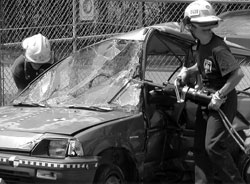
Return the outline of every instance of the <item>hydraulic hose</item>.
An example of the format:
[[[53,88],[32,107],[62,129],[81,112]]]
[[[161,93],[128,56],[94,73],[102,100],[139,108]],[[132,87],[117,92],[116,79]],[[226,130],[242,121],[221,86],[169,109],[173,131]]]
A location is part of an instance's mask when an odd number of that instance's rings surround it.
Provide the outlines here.
[[[244,145],[244,141],[232,125],[230,121],[229,121],[227,117],[221,109],[218,109],[218,111],[223,123],[224,123],[224,125],[228,131],[229,133],[239,146],[246,154],[246,151]]]
[[[178,101],[180,102],[185,101],[183,100],[188,99],[192,101],[201,105],[207,106],[210,103],[211,99],[211,94],[208,93],[200,90],[197,90],[193,88],[192,88],[183,87],[179,88],[181,92],[181,96],[185,98],[186,99],[179,100],[181,99],[178,99],[180,95],[176,95],[177,99],[177,103]],[[218,109],[218,112],[224,125],[229,133],[236,142],[241,149],[246,153],[247,152],[244,146],[244,141],[237,131],[235,129],[232,124],[224,113],[221,109]],[[175,88],[176,93],[178,92],[177,88],[178,88],[176,84],[175,86],[176,90]],[[185,89],[186,88],[188,89]]]
[[[183,103],[187,99],[197,104],[199,104],[203,106],[207,106],[210,102],[212,97],[210,92],[199,90],[185,86],[183,87],[177,85],[177,81],[173,84],[169,84],[171,83],[166,84],[164,87],[158,86],[157,87],[162,90],[163,94],[168,95],[174,96],[177,98],[177,102],[179,103]],[[227,117],[221,109],[219,109],[218,112],[224,125],[229,133],[238,145],[245,153],[247,152],[244,145],[244,141]]]

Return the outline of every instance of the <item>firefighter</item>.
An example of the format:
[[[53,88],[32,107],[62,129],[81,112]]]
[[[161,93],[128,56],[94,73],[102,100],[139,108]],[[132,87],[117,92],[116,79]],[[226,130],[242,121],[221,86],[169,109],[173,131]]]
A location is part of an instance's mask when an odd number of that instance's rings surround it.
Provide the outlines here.
[[[240,82],[244,75],[239,65],[226,44],[223,39],[215,34],[212,29],[218,26],[221,19],[216,15],[214,10],[210,3],[204,0],[196,0],[187,6],[184,13],[184,18],[182,22],[182,28],[188,30],[197,41],[197,62],[192,66],[187,68],[183,68],[178,77],[182,83],[186,82],[188,77],[196,74],[201,76],[202,89],[211,92],[212,98],[207,108],[203,109],[199,106],[197,113],[197,117],[195,133],[195,144],[194,148],[195,152],[195,160],[196,164],[195,177],[196,183],[215,183],[213,170],[218,174],[219,180],[223,183],[232,183],[236,184],[245,183],[241,176],[239,171],[236,166],[230,153],[228,147],[231,143],[228,143],[229,133],[223,123],[218,112],[218,108],[222,110],[230,121],[232,122],[236,114],[237,108],[237,96],[235,88],[238,83]],[[207,117],[204,122],[204,117],[201,113],[206,111]]]
[[[18,89],[18,93],[20,93],[23,89],[27,87],[29,83],[33,80],[40,74],[49,67],[51,66],[54,61],[51,50],[49,41],[46,37],[39,33],[37,34],[32,36],[24,39],[22,42],[22,48],[24,49],[25,53],[20,55],[14,62],[11,69],[14,81]]]

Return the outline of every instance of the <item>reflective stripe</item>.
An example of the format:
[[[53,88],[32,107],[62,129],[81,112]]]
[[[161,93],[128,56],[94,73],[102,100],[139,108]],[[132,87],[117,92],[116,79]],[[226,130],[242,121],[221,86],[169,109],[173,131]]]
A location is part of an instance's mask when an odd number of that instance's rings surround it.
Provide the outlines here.
[[[72,163],[61,164],[49,162],[46,162],[32,161],[20,159],[16,157],[15,162],[19,162],[19,163],[18,167],[23,166],[32,166],[43,167],[50,168],[73,169],[85,169],[87,170],[91,168],[97,168],[98,164],[97,162],[87,163]],[[0,164],[3,163],[7,163],[7,165],[10,161],[9,160],[10,156],[9,158],[4,157],[0,157]]]

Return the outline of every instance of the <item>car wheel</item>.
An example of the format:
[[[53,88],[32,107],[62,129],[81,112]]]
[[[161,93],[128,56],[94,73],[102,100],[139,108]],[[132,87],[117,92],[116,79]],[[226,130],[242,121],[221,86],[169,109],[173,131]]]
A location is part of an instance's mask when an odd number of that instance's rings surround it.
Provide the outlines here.
[[[238,166],[242,176],[244,179],[246,183],[250,183],[250,159],[249,155],[247,155],[243,153],[244,154],[240,154],[239,157]]]
[[[100,168],[100,170],[98,172],[94,183],[97,184],[125,184],[125,178],[123,172],[116,166],[107,166]]]

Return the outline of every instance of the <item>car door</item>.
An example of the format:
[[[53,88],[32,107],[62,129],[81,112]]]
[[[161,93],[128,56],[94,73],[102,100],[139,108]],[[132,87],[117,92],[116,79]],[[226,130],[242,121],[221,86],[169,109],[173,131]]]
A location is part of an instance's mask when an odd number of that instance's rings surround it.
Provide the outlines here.
[[[184,104],[176,104],[176,97],[172,96],[162,96],[152,99],[150,93],[154,90],[156,86],[162,86],[164,82],[168,81],[170,77],[172,82],[175,78],[176,72],[182,65],[187,57],[187,53],[185,49],[183,49],[179,43],[174,41],[165,34],[157,30],[152,30],[149,34],[146,46],[145,67],[145,74],[144,79],[146,84],[144,89],[145,97],[145,112],[147,120],[147,127],[146,131],[147,137],[146,149],[145,164],[145,176],[162,171],[165,163],[164,162],[170,154],[174,155],[177,144],[170,145],[169,142],[171,142],[168,131],[171,131],[169,125],[177,129],[179,125],[178,122],[182,111],[184,107]]]

